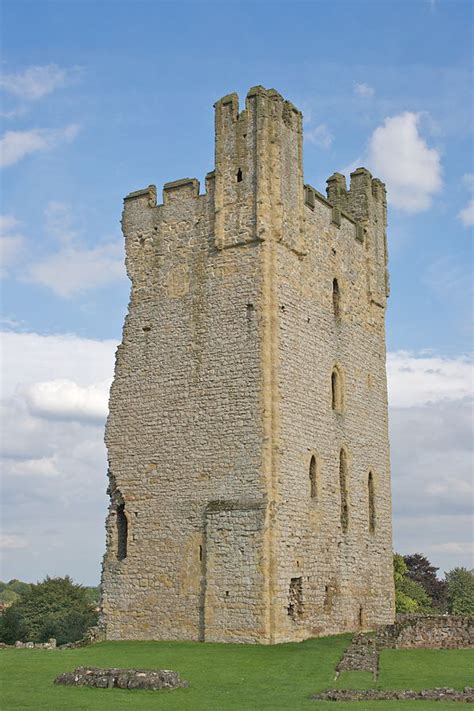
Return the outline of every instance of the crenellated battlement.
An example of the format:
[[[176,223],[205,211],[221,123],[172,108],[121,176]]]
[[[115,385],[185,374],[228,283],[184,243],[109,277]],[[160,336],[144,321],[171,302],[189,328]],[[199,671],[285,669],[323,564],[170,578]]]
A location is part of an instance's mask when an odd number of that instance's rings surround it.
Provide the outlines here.
[[[337,172],[328,178],[326,196],[308,184],[304,184],[303,167],[303,129],[301,112],[275,90],[258,85],[248,90],[243,109],[235,92],[227,95],[215,102],[215,169],[205,177],[205,192],[201,193],[198,178],[185,178],[165,183],[162,190],[163,202],[157,206],[155,185],[132,193],[125,198],[125,213],[136,214],[137,210],[155,208],[169,212],[167,223],[182,209],[205,211],[212,228],[214,243],[218,250],[270,240],[284,245],[300,257],[304,257],[312,247],[305,226],[309,216],[306,210],[329,210],[329,224],[338,230],[349,222],[348,235],[352,234],[355,240],[366,245],[367,254],[371,256],[369,279],[376,303],[382,303],[388,291],[388,278],[386,274],[386,193],[384,184],[362,166],[351,173],[348,186],[345,176]]]

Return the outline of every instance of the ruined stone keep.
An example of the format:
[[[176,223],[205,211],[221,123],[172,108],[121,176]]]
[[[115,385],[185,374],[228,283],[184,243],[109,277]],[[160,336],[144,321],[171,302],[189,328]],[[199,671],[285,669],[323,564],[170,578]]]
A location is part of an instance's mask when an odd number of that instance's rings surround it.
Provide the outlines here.
[[[391,623],[394,611],[384,315],[388,295],[385,185],[362,167],[351,174],[350,189],[338,172],[328,179],[327,198],[303,181],[302,114],[278,93],[258,86],[249,91],[242,112],[235,93],[224,97],[215,104],[215,170],[208,174],[203,194],[195,178],[164,184],[162,205],[157,203],[154,185],[126,196],[122,223],[126,244],[126,266],[132,284],[129,310],[117,355],[106,434],[109,461],[110,499],[103,573],[103,619],[108,639],[156,639],[275,643]]]

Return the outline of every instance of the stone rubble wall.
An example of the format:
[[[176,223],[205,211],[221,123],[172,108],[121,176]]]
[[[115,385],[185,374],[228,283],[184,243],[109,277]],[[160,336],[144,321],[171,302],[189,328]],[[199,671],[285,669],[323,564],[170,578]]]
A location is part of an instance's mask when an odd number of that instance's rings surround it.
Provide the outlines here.
[[[377,650],[375,637],[361,633],[354,636],[349,646],[344,653],[336,668],[337,675],[343,671],[367,671],[373,674],[376,679],[378,672],[378,661],[379,655]]]
[[[41,643],[28,642],[16,641],[14,645],[10,645],[18,649],[57,649],[56,639],[50,638],[47,642]]]
[[[375,638],[378,649],[389,648],[401,649],[406,648],[466,648],[474,646],[474,616],[427,616],[399,615],[395,623],[378,630]]]
[[[61,674],[54,680],[55,684],[63,685],[86,686],[101,688],[140,689],[152,690],[171,689],[189,686],[187,681],[181,680],[179,673],[169,670],[145,670],[123,669],[116,668],[106,669],[91,667],[78,667],[74,671]]]
[[[395,690],[381,691],[373,689],[367,690],[355,690],[331,689],[327,691],[313,696],[311,699],[336,702],[351,701],[403,700],[448,701],[452,701],[468,703],[474,703],[474,688],[470,687],[466,687],[460,691],[450,688],[437,688],[418,691],[408,690]]]

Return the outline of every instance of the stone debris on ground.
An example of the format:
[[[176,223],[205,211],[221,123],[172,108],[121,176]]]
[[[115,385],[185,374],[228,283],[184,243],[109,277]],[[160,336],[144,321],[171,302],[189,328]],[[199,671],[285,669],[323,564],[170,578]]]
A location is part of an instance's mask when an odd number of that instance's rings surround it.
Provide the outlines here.
[[[366,671],[372,673],[375,679],[377,678],[378,670],[378,661],[379,655],[377,650],[375,637],[369,635],[364,633],[360,633],[353,636],[351,643],[344,653],[336,668],[336,679],[341,671]]]
[[[19,641],[19,640],[15,642],[14,647],[18,649],[56,649],[57,647],[56,639],[51,638],[46,642],[35,642],[29,641],[25,642]],[[4,647],[10,646],[14,646],[12,645],[4,645]]]
[[[171,689],[189,686],[188,682],[182,680],[177,672],[169,670],[143,670],[112,668],[106,669],[91,667],[78,667],[74,671],[61,674],[54,680],[55,684],[78,686],[87,686],[101,688],[140,689],[152,690]]]
[[[462,690],[456,690],[452,688],[437,688],[419,691],[409,690],[389,690],[385,691],[372,689],[366,690],[359,690],[331,689],[319,694],[312,696],[312,700],[318,700],[339,702],[346,701],[365,701],[388,700],[418,700],[441,701],[453,701],[467,703],[474,703],[474,687],[466,687]]]

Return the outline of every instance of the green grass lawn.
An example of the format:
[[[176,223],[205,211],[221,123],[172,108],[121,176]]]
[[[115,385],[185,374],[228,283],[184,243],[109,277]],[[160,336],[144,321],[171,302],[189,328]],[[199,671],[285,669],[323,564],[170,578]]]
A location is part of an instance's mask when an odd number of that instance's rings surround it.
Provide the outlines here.
[[[1,711],[9,709],[87,710],[104,709],[155,709],[187,711],[243,711],[312,709],[316,711],[328,711],[336,705],[330,702],[315,702],[310,700],[310,695],[334,685],[334,668],[349,640],[349,634],[290,644],[273,646],[231,645],[167,642],[107,642],[81,649],[60,651],[36,650],[0,650],[1,680]],[[470,683],[469,666],[474,660],[474,653],[470,650],[391,650],[382,653],[380,678],[377,686],[384,688],[426,688],[434,686],[451,686],[460,688]],[[55,686],[52,681],[59,672],[70,670],[80,665],[93,665],[101,667],[148,668],[168,668],[178,671],[190,684],[190,688],[160,692],[109,690]],[[440,711],[455,708],[455,704],[423,701],[397,702],[344,703],[336,706],[350,711],[379,711]],[[373,683],[369,675],[351,675],[351,686],[370,687]]]

